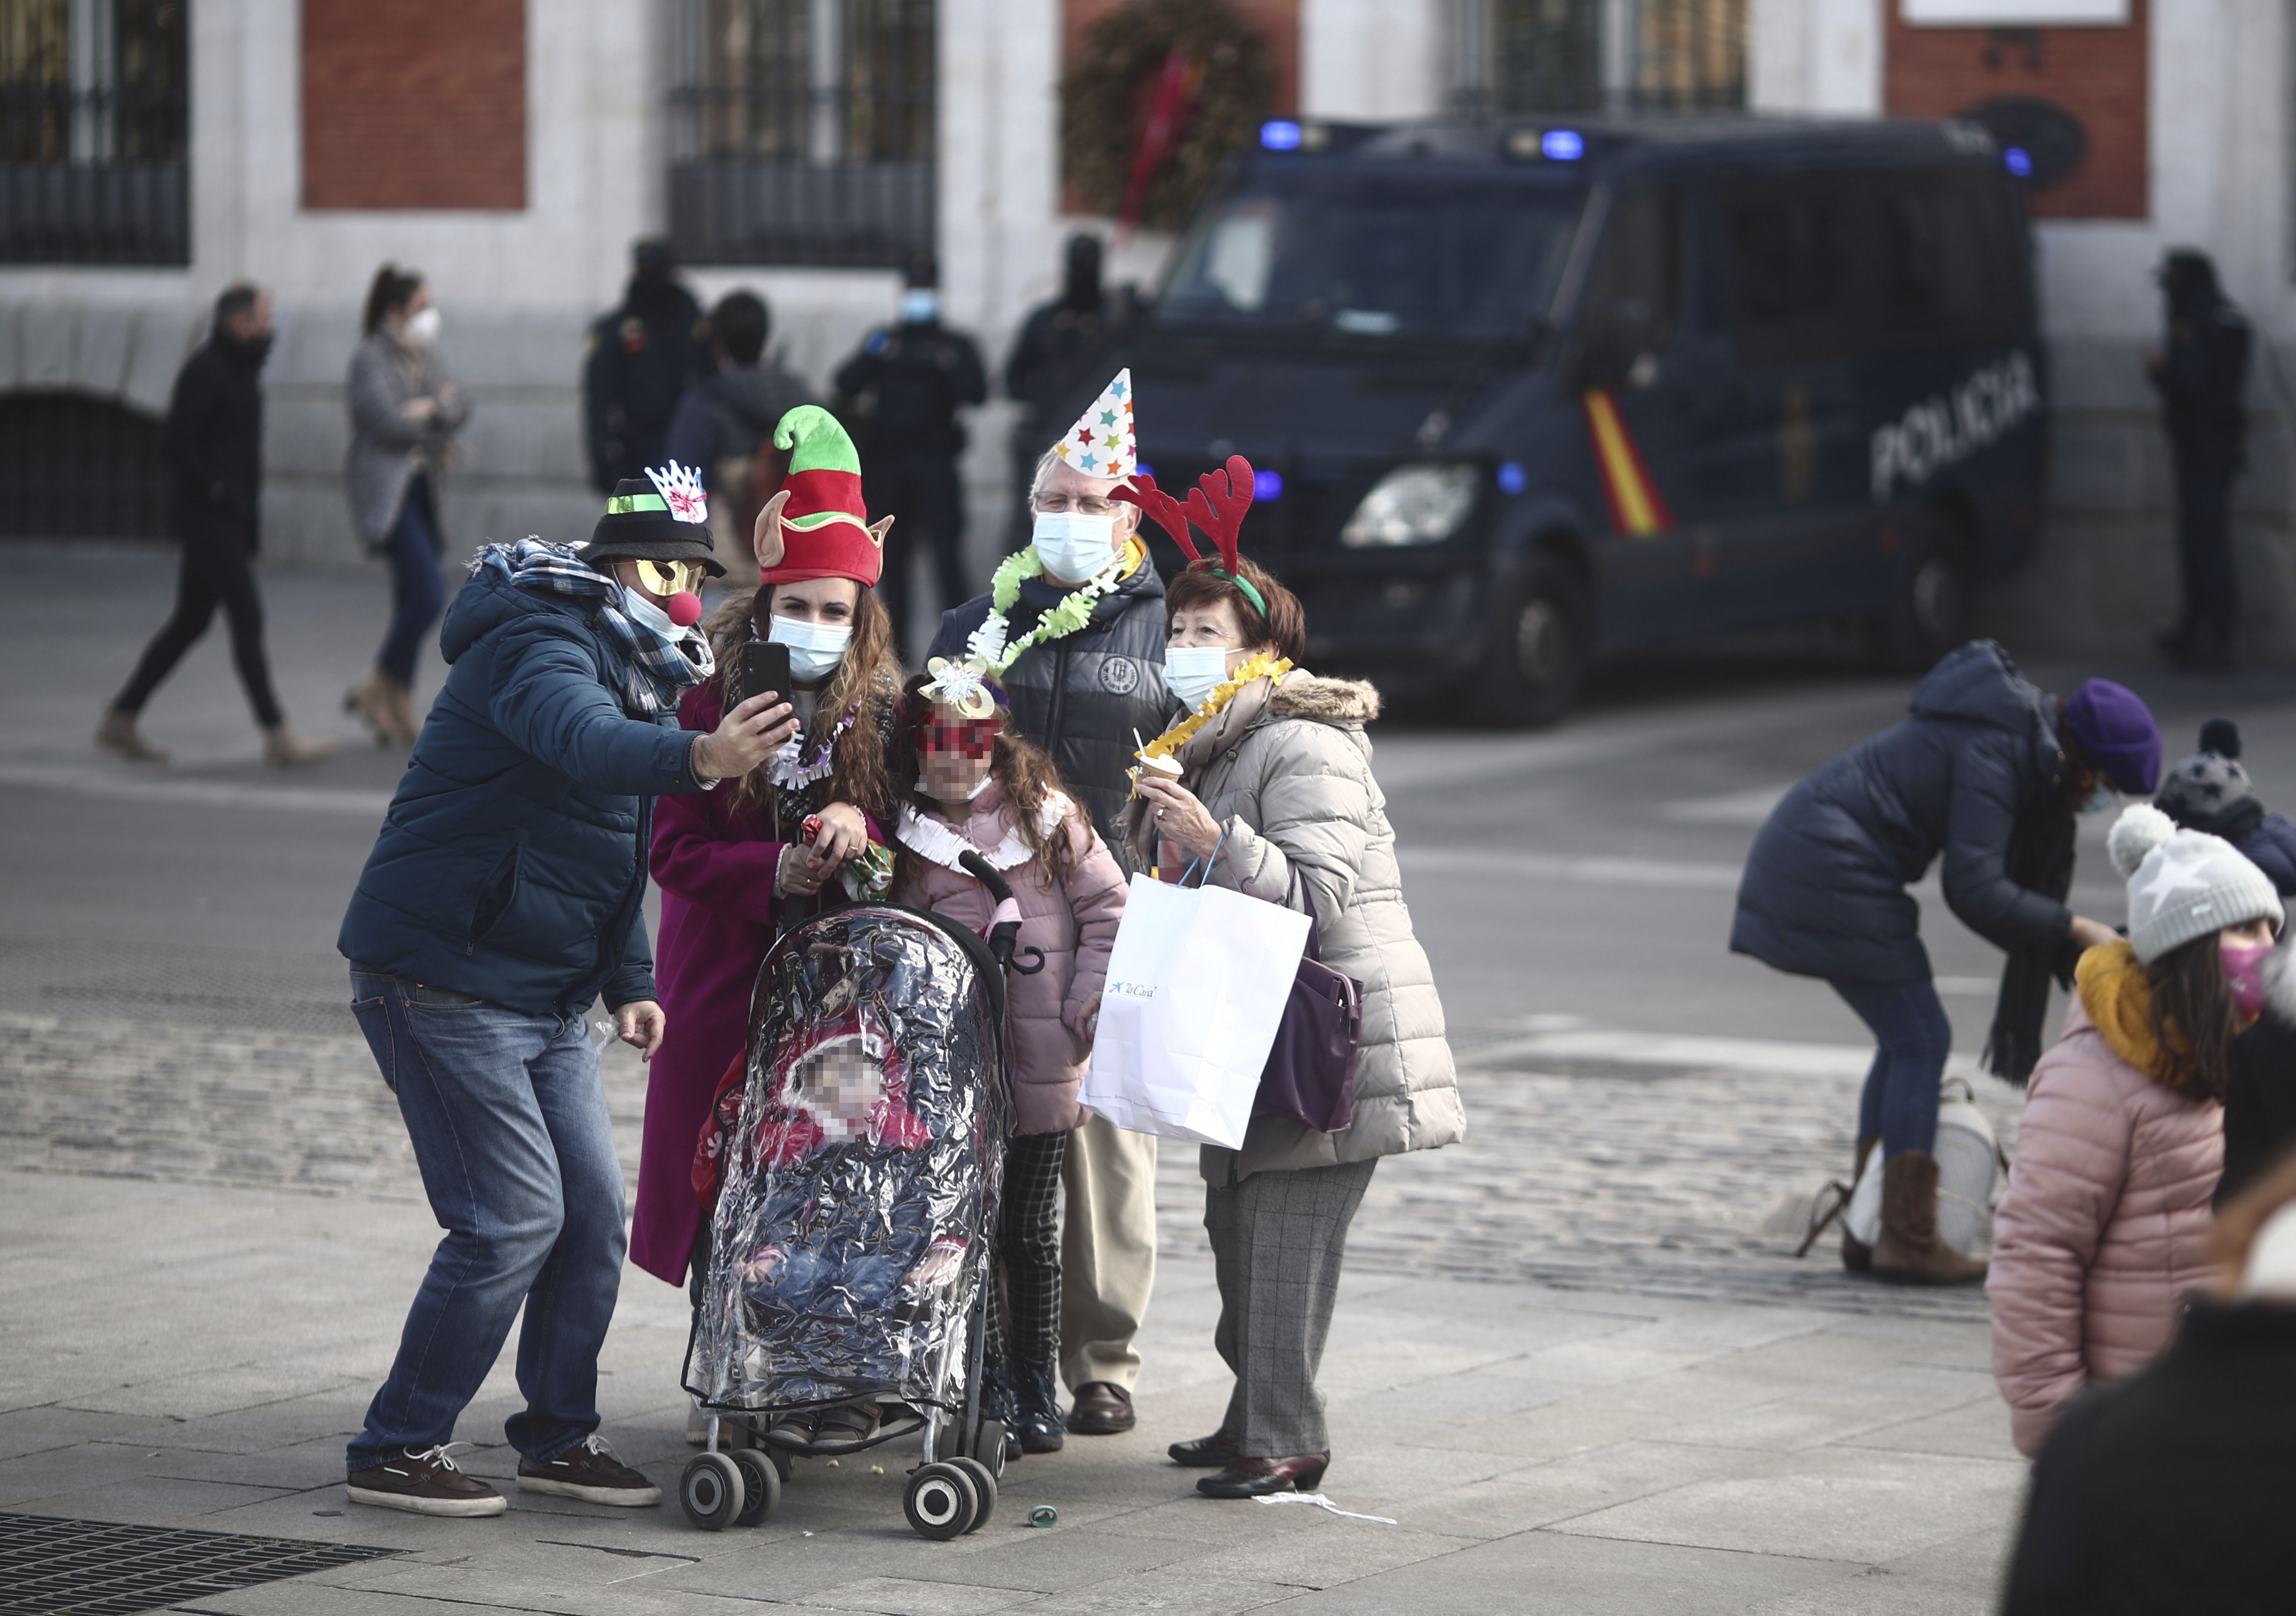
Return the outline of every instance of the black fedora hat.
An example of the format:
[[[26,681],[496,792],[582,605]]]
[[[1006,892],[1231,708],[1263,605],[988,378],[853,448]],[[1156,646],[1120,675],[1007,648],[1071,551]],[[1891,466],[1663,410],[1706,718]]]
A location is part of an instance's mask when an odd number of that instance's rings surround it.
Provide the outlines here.
[[[726,569],[714,556],[714,546],[707,522],[706,503],[698,472],[672,462],[663,472],[649,470],[645,478],[619,480],[588,542],[578,551],[583,560],[593,563],[615,558],[700,562],[710,576],[724,576]]]

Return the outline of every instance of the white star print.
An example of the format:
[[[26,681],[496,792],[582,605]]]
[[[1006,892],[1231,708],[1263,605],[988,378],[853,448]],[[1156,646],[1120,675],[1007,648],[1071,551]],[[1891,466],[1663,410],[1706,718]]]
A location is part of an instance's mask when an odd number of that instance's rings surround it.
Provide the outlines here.
[[[2200,861],[2164,857],[2157,874],[2141,890],[2145,898],[2157,902],[2166,897],[2185,890],[2206,891],[2210,884],[2203,874]]]

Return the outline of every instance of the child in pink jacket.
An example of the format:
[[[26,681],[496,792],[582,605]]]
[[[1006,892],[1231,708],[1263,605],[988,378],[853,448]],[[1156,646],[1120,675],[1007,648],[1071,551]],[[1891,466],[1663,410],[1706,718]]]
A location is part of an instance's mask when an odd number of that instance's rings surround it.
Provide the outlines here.
[[[1084,811],[1062,792],[1052,760],[1007,726],[1004,691],[980,669],[936,660],[904,689],[897,773],[916,783],[894,826],[898,855],[893,901],[942,915],[985,934],[995,907],[984,887],[958,863],[964,852],[978,852],[1010,882],[1020,913],[1019,958],[1041,949],[1042,971],[1007,977],[1007,1048],[1013,1100],[998,1245],[1005,1274],[1002,1351],[996,1331],[989,1338],[992,1407],[1028,1453],[1058,1450],[1064,1440],[1056,1376],[1062,1279],[1055,1211],[1067,1136],[1085,1118],[1078,1100],[1112,946],[1125,904],[1125,876]]]
[[[1994,1368],[2021,1452],[2035,1456],[2065,1403],[2091,1382],[2124,1379],[2156,1358],[2172,1339],[2183,1296],[2210,1278],[2203,1249],[2222,1159],[2222,1104],[2234,1037],[2264,1006],[2263,965],[2284,916],[2271,881],[2225,841],[2176,826],[2161,811],[2142,804],[2128,809],[2112,829],[2109,850],[2128,885],[2128,939],[2083,954],[2062,1037],[2034,1070],[2009,1184],[1997,1215],[1995,1251],[1988,1280]]]

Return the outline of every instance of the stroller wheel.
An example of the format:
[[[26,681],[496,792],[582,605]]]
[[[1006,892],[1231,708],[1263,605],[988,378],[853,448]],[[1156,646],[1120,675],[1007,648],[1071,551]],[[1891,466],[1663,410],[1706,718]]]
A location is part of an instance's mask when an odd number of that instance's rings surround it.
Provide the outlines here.
[[[735,1518],[735,1525],[753,1528],[767,1521],[780,1502],[783,1480],[777,1466],[766,1454],[753,1448],[742,1448],[731,1455],[743,1479],[744,1505]]]
[[[953,1464],[935,1462],[922,1466],[911,1475],[905,1497],[905,1514],[914,1531],[929,1540],[947,1541],[971,1530],[980,1502],[971,1476]]]
[[[679,1503],[689,1521],[701,1529],[714,1531],[722,1530],[734,1522],[745,1508],[745,1484],[742,1470],[730,1455],[721,1452],[707,1452],[695,1456],[684,1469],[679,1484]]]
[[[1007,1429],[1001,1421],[988,1419],[980,1424],[977,1444],[972,1455],[995,1478],[1001,1480],[1010,1456]]]
[[[978,1504],[970,1525],[965,1530],[967,1533],[975,1532],[988,1523],[998,1498],[998,1482],[988,1465],[977,1457],[959,1456],[947,1461],[952,1466],[964,1471],[972,1481],[978,1497]]]

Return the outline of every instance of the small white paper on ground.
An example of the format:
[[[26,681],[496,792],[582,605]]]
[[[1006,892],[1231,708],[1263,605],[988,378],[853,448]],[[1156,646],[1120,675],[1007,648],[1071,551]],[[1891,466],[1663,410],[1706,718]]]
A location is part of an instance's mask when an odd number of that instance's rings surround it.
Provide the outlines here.
[[[1288,1494],[1267,1494],[1258,1496],[1257,1502],[1271,1505],[1295,1504],[1316,1505],[1337,1516],[1390,1525],[1398,1523],[1392,1519],[1348,1511],[1340,1508],[1324,1494],[1305,1494],[1295,1492]]]

